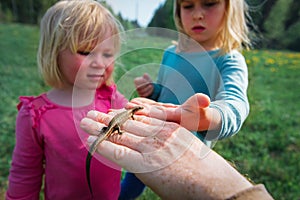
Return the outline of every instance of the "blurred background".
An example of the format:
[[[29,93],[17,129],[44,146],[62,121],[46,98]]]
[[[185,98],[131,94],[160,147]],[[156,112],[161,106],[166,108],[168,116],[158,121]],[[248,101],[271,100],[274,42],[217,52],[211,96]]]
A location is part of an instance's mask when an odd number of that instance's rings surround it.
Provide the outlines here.
[[[238,170],[255,183],[263,183],[275,199],[300,200],[300,194],[299,184],[300,180],[300,80],[300,0],[247,0],[253,23],[249,24],[254,45],[252,50],[243,52],[248,65],[249,75],[249,83],[248,94],[251,110],[248,118],[237,136],[218,142],[214,149],[232,163]],[[37,95],[49,89],[38,74],[36,56],[39,38],[39,22],[45,11],[57,0],[0,0],[0,7],[0,131],[0,199],[4,199],[4,194],[8,184],[7,179],[11,162],[11,157],[15,142],[15,119],[17,112],[18,97],[26,95]],[[160,27],[175,30],[173,19],[173,0],[107,0],[101,2],[110,9],[127,30],[131,30],[141,27]],[[129,51],[122,56],[122,61],[115,66],[115,77],[116,83],[123,78],[125,73],[136,67],[150,63],[160,63],[163,51],[162,46],[166,47],[171,44],[171,37],[155,31],[160,29],[154,29],[146,35],[139,35],[131,41],[133,51]],[[139,199],[160,199],[151,190],[147,189]],[[154,47],[158,46],[161,48],[146,48],[137,50],[141,45]],[[134,87],[132,81],[126,81],[129,87]]]
[[[256,48],[283,49],[298,51],[300,51],[300,1],[296,0],[246,0],[249,5],[250,14],[256,27],[252,27],[261,37],[256,42]],[[101,2],[111,9],[127,30],[138,27],[161,27],[175,30],[174,24],[172,16],[173,0],[153,0],[149,1],[137,0],[102,0]],[[10,22],[37,25],[41,17],[49,6],[56,2],[56,0],[1,0],[0,7],[0,23],[8,23]]]

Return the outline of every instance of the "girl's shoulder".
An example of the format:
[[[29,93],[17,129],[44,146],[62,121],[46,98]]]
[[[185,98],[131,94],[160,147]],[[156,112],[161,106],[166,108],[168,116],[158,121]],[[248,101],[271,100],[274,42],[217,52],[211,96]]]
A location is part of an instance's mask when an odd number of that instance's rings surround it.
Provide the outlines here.
[[[48,110],[53,109],[56,107],[56,106],[49,101],[47,101],[47,98],[45,93],[42,94],[38,96],[20,96],[19,98],[19,102],[17,106],[18,112],[19,110],[19,115],[23,115],[30,116],[33,125],[34,128],[35,126],[42,115],[44,113]]]
[[[166,51],[170,51],[175,52],[177,47],[177,45],[175,44],[173,44],[169,46],[166,48]]]
[[[221,71],[225,69],[240,69],[247,70],[247,66],[245,58],[241,52],[237,50],[234,50],[230,52],[225,54],[216,56],[217,57],[212,56],[213,59],[216,65]]]
[[[236,50],[233,50],[228,53],[224,54],[224,57],[227,59],[244,59],[244,57],[242,53],[240,51]]]
[[[46,93],[44,93],[38,96],[20,96],[19,98],[19,102],[17,106],[17,109],[20,110],[23,108],[32,109],[39,109],[43,107],[54,107],[54,104],[47,100]]]
[[[220,51],[214,51],[210,52],[210,56],[216,61],[222,62],[233,61],[241,61],[245,60],[245,59],[242,53],[236,50],[233,50],[229,52],[224,54],[220,54]]]
[[[164,54],[172,53],[176,53],[177,46],[175,45],[171,45],[169,46],[164,50]]]

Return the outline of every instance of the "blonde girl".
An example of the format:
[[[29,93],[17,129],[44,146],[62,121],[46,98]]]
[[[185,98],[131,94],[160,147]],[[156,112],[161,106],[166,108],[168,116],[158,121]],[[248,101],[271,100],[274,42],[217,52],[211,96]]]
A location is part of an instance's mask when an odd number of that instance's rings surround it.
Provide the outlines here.
[[[181,104],[196,93],[202,93],[197,98],[203,98],[203,102],[207,102],[207,96],[211,103],[195,106],[199,117],[187,120],[184,116],[179,115],[172,120],[186,127],[192,127],[191,131],[208,146],[212,147],[214,141],[232,136],[239,131],[249,112],[249,105],[247,95],[248,77],[246,61],[240,51],[244,47],[250,46],[249,33],[247,25],[247,6],[245,0],[174,0],[174,20],[179,33],[177,44],[171,46],[165,50],[156,83],[153,83],[149,75],[145,74],[141,77],[137,77],[134,81],[138,92],[141,97],[146,97],[156,101],[166,103]],[[185,113],[192,112],[197,112],[192,108],[187,108]],[[121,190],[125,192],[127,187],[125,183]],[[133,181],[128,178],[128,183]]]
[[[80,130],[79,123],[89,110],[95,109],[105,113],[112,108],[122,108],[128,101],[118,92],[111,78],[114,67],[114,59],[120,47],[120,39],[119,34],[121,27],[109,11],[96,1],[90,0],[73,0],[71,1],[60,1],[48,9],[41,21],[40,34],[40,40],[38,52],[38,66],[43,77],[50,90],[37,96],[20,96],[19,110],[16,122],[16,142],[13,154],[10,172],[8,189],[6,195],[6,199],[39,199],[42,187],[44,199],[74,199],[92,199],[85,174],[85,160],[87,153],[86,142],[87,134]],[[120,187],[121,170],[104,163],[105,159],[101,158],[101,162],[95,159],[91,169],[91,181],[95,199],[118,199]]]
[[[233,50],[242,50],[243,46],[247,48],[251,46],[250,40],[248,36],[249,34],[249,30],[247,24],[247,20],[250,19],[248,12],[248,6],[244,0],[239,0],[235,1],[231,0],[208,0],[200,1],[178,0],[174,0],[174,19],[176,27],[179,32],[184,34],[179,34],[178,51],[189,51],[188,44],[185,44],[186,40],[193,39],[201,45],[208,51],[211,49],[220,49],[223,54],[229,53]],[[189,24],[184,22],[189,21],[197,20],[197,17],[200,22],[202,17],[205,22],[206,20],[207,27],[202,28],[211,28],[209,23],[212,19],[216,24],[215,31],[214,33],[208,33],[212,43],[212,47],[207,47],[203,41],[197,40],[197,36],[191,32],[192,30],[188,28]],[[212,11],[217,7],[223,10],[223,12]],[[197,10],[196,6],[201,6],[202,10]],[[189,19],[189,17],[193,17],[195,19]],[[196,26],[193,30],[197,31]],[[217,13],[222,14],[216,16]],[[188,37],[184,37],[184,35],[188,35]],[[204,18],[211,18],[205,20]],[[219,20],[215,19],[219,17]],[[199,29],[202,27],[200,25]]]
[[[156,83],[152,83],[150,77],[146,74],[142,77],[135,78],[135,83],[140,96],[150,98],[162,102],[181,104],[191,96],[196,93],[202,93],[210,97],[211,102],[209,106],[202,108],[197,136],[203,139],[201,135],[210,140],[221,139],[232,135],[238,132],[247,116],[249,111],[249,106],[247,96],[248,76],[246,63],[244,58],[240,51],[243,46],[249,46],[250,44],[246,19],[247,15],[247,6],[244,0],[174,0],[174,20],[179,33],[179,39],[177,45],[170,46],[165,52],[162,61],[162,63]],[[184,81],[179,83],[178,78]],[[199,134],[199,131],[204,131],[204,133]]]

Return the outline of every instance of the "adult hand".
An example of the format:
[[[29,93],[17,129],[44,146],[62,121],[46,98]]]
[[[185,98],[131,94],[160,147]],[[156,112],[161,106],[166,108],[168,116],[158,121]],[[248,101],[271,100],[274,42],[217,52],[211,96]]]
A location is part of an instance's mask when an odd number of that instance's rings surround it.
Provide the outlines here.
[[[207,147],[199,140],[187,130],[177,124],[154,119],[144,116],[135,116],[135,120],[129,120],[121,127],[124,132],[121,136],[117,134],[109,138],[110,141],[103,141],[98,147],[97,152],[131,172],[135,172],[137,177],[147,185],[162,198],[171,199],[209,199],[224,199],[229,197],[236,193],[252,186],[246,179],[233,168],[221,157]],[[91,110],[81,122],[81,127],[87,132],[91,134],[97,134],[99,129],[108,124],[113,116]],[[91,143],[97,138],[91,136],[88,142]]]
[[[128,120],[122,127],[122,135],[115,134],[108,139],[112,142],[104,141],[98,148],[98,152],[109,159],[123,167],[127,170],[134,173],[142,173],[155,171],[171,164],[177,160],[192,144],[196,138],[190,137],[191,133],[176,123],[162,121],[157,119],[139,115],[134,115],[135,120]],[[81,126],[85,131],[90,133],[93,135],[97,135],[104,125],[106,127],[113,116],[112,114],[106,114],[95,111],[91,111],[86,115],[88,116],[81,121]],[[92,137],[87,141],[90,145],[96,137]],[[206,149],[205,146],[202,147]]]

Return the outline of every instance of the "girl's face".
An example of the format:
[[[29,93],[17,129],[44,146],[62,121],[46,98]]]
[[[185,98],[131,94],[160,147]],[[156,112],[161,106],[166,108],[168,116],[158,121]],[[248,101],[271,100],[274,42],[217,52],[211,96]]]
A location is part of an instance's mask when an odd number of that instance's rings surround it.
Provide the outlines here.
[[[58,64],[65,80],[65,89],[76,87],[83,89],[94,89],[98,88],[103,84],[111,77],[114,67],[114,56],[115,54],[114,43],[112,39],[108,39],[99,44],[91,51],[87,51],[79,49],[76,53],[72,53],[70,49],[66,49],[60,52],[58,56]]]
[[[180,16],[183,28],[186,34],[199,43],[206,50],[212,50],[218,48],[218,42],[217,37],[222,27],[222,24],[225,12],[225,0],[183,0],[180,6]]]

